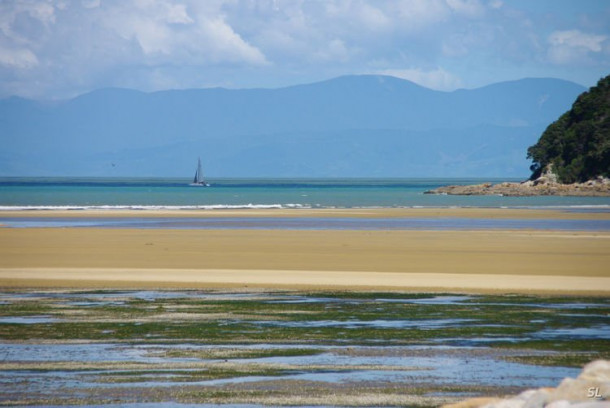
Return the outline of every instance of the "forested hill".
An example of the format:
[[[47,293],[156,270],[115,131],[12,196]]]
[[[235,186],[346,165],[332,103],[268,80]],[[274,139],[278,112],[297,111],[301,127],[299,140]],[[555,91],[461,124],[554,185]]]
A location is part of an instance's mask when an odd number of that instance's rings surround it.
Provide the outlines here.
[[[582,182],[593,179],[599,176],[610,177],[610,76],[601,79],[596,86],[578,96],[571,109],[565,113],[556,121],[549,125],[536,144],[528,148],[528,158],[533,159],[531,179],[536,179],[543,173],[549,170],[557,176],[558,180],[563,183]]]

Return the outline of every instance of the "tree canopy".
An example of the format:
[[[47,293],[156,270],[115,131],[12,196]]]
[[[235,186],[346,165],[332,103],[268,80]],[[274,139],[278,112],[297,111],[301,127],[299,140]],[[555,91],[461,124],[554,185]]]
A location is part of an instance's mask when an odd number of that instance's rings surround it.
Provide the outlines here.
[[[555,122],[549,125],[536,144],[528,148],[528,159],[533,159],[533,164],[529,167],[532,171],[531,179],[536,179],[544,172],[550,170],[557,175],[559,181],[563,183],[582,182],[593,179],[599,176],[610,177],[610,75],[599,80],[597,85],[578,96],[571,109],[565,113]]]

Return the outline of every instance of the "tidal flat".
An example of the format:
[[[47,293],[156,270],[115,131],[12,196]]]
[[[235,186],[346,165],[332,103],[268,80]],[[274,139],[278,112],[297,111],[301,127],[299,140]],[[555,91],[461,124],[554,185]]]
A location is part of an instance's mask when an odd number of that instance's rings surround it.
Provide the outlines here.
[[[610,299],[601,297],[408,293],[235,290],[78,290],[1,289],[0,299],[0,406],[100,405],[109,406],[187,406],[191,404],[241,404],[245,407],[276,406],[435,406],[476,396],[502,396],[535,387],[554,386],[565,377],[575,377],[585,363],[600,358],[610,359]]]

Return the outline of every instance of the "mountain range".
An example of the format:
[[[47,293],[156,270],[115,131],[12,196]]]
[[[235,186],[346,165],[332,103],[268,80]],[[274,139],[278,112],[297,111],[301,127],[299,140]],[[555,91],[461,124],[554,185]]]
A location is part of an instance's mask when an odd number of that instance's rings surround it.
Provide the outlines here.
[[[207,175],[213,177],[527,177],[530,163],[526,160],[527,148],[536,142],[545,128],[569,108],[576,97],[586,89],[580,85],[559,79],[540,78],[503,82],[475,89],[444,92],[424,88],[409,81],[387,76],[363,75],[341,77],[321,82],[276,89],[229,89],[217,88],[162,91],[149,93],[124,89],[101,89],[67,100],[50,102],[29,100],[15,97],[0,100],[0,176],[146,176],[191,177],[200,155]]]

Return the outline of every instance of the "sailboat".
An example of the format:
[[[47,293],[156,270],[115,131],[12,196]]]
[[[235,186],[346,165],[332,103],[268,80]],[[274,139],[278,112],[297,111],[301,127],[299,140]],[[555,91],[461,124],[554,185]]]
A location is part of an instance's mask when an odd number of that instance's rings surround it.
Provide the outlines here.
[[[196,172],[193,181],[189,186],[208,187],[210,186],[203,178],[203,174],[201,162],[200,158],[198,158],[198,164]]]

